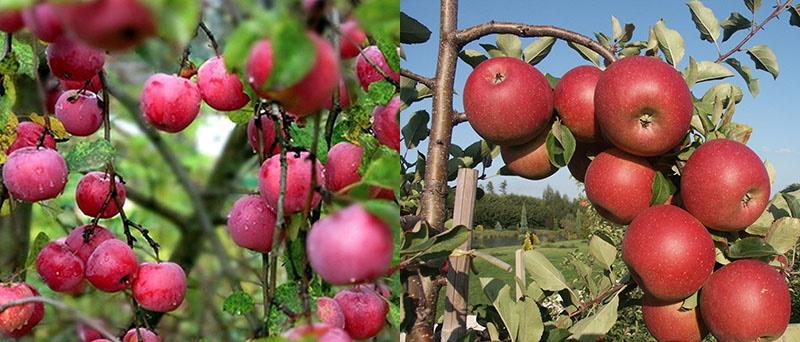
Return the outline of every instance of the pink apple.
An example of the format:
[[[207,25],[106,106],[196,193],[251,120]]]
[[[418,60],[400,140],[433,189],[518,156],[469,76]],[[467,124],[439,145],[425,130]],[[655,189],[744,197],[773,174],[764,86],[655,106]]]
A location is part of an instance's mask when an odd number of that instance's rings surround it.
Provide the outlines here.
[[[250,98],[243,90],[243,85],[236,74],[230,73],[226,70],[223,57],[217,56],[209,59],[201,65],[197,72],[197,83],[203,100],[210,106],[215,109],[222,111],[234,111],[242,108],[250,102]]]
[[[196,84],[187,79],[173,75],[159,74],[149,77],[143,86],[141,97],[141,108],[147,121],[157,129],[171,133],[180,132],[191,124],[199,113],[201,97],[200,92]]]
[[[67,181],[68,170],[66,163],[59,153],[52,149],[32,147],[24,147],[10,154],[3,168],[3,181],[7,189],[13,198],[28,202],[33,202],[55,198],[63,191]]]

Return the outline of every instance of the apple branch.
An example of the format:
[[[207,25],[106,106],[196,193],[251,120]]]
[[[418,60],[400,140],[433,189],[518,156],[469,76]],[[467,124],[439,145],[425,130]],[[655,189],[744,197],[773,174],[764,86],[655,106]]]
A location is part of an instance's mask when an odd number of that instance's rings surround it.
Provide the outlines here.
[[[530,25],[518,23],[490,21],[486,23],[473,26],[456,32],[454,40],[456,44],[460,47],[489,34],[511,34],[523,37],[552,37],[582,45],[601,55],[608,62],[612,62],[617,59],[613,52],[590,38],[579,33],[555,26],[547,25]]]
[[[2,56],[4,58],[10,53],[12,52],[13,46],[13,34],[11,33],[6,33],[5,38],[4,52]]]
[[[775,18],[784,11],[790,7],[793,0],[788,0],[782,3],[778,2],[771,14],[760,23],[757,25],[751,27],[751,29],[745,37],[733,48],[723,54],[719,54],[719,57],[715,61],[715,63],[720,63],[733,54],[741,50],[741,49],[750,39],[754,37],[756,33],[763,29],[764,26],[770,21]]]
[[[33,303],[42,303],[50,305],[62,311],[66,312],[76,321],[86,325],[99,332],[105,338],[111,341],[118,342],[120,341],[115,335],[111,333],[102,326],[97,319],[92,319],[81,312],[77,309],[55,299],[41,296],[32,296],[6,302],[0,306],[0,313],[12,307],[22,305]]]
[[[220,56],[219,46],[214,36],[210,30],[207,26],[203,21],[200,21],[198,26],[205,34],[209,40],[214,51],[216,56]]]
[[[434,80],[431,79],[418,74],[414,72],[404,68],[401,68],[401,75],[408,78],[416,81],[428,87],[428,88],[433,89],[434,84]]]

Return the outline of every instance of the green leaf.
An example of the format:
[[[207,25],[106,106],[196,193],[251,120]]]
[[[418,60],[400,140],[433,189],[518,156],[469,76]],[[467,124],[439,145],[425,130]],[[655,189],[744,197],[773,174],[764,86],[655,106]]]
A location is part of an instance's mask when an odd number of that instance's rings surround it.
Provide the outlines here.
[[[0,9],[20,9],[32,6],[35,2],[34,0],[3,0],[1,1],[0,2]]]
[[[800,5],[798,5],[789,8],[790,16],[790,25],[800,27]]]
[[[763,163],[767,171],[771,186],[774,186],[774,184],[776,177],[776,171],[773,164],[768,160],[765,159]]]
[[[0,71],[0,74],[13,74],[24,75],[32,79],[35,79],[34,68],[34,57],[31,46],[26,40],[14,39],[12,42],[12,53],[5,57],[4,56],[4,61],[8,58],[14,61],[8,61],[14,64],[14,68],[13,72],[4,72]]]
[[[678,65],[685,54],[684,41],[679,32],[668,28],[662,18],[654,25],[654,32],[660,49],[668,62],[674,66]]]
[[[790,217],[783,217],[774,222],[773,223],[765,239],[779,254],[785,254],[795,246],[800,236],[800,218]]]
[[[316,56],[316,50],[306,31],[304,23],[294,16],[284,13],[277,20],[271,24],[269,32],[272,51],[273,68],[264,88],[275,89],[284,89],[297,83],[311,70]]]
[[[704,94],[701,101],[710,104],[714,103],[715,99],[724,99],[723,105],[728,105],[727,101],[732,100],[737,103],[741,101],[743,97],[743,92],[741,88],[734,84],[728,83],[720,83],[722,84],[717,84],[712,87]]]
[[[752,22],[747,18],[738,12],[732,12],[729,17],[720,23],[720,24],[723,29],[723,37],[722,42],[726,41],[735,33],[741,30],[747,29],[752,26]]]
[[[460,59],[474,68],[479,64],[484,61],[488,59],[484,54],[476,50],[466,49],[461,51],[458,55]]]
[[[518,58],[522,55],[521,45],[521,40],[516,35],[508,34],[498,34],[496,37],[497,46],[506,56]]]
[[[698,293],[700,292],[696,292],[684,300],[682,304],[682,308],[687,310],[691,310],[696,308],[698,303]]]
[[[540,341],[544,331],[544,326],[539,308],[533,298],[528,298],[516,302],[515,307],[517,312],[517,316],[520,320],[517,335],[517,341]]]
[[[387,39],[381,38],[376,39],[378,48],[382,53],[384,55],[385,59],[392,70],[396,71],[400,71],[400,59],[397,48],[394,43]]]
[[[621,37],[615,37],[616,40],[620,43],[624,43],[628,42],[632,38],[634,30],[635,30],[635,25],[632,23],[626,23],[623,29],[623,33]]]
[[[409,78],[401,76],[400,83],[400,95],[401,101],[407,106],[405,107],[409,106],[413,103],[432,96],[432,92],[428,87]]]
[[[401,20],[398,14],[400,11],[400,0],[362,0],[355,10],[355,14],[360,26],[368,33],[374,36],[382,36],[398,40],[401,30]]]
[[[505,53],[496,46],[492,44],[485,43],[481,43],[479,44],[490,56],[491,57],[502,57],[506,56]]]
[[[525,269],[532,279],[538,284],[541,289],[548,291],[557,291],[569,288],[569,285],[561,272],[541,253],[535,250],[530,250],[526,251],[523,251],[523,262]]]
[[[186,46],[195,35],[200,19],[202,3],[194,0],[146,0],[153,10],[157,17],[158,34],[167,41],[181,47]]]
[[[245,21],[241,23],[228,35],[223,52],[225,64],[228,71],[244,74],[244,70],[252,45],[260,39],[264,38],[264,31],[261,29],[269,22],[262,16],[260,20],[256,18]]]
[[[758,237],[746,237],[735,242],[729,247],[727,257],[733,259],[748,258],[769,257],[778,254],[776,250],[772,246],[767,243],[765,239]]]
[[[115,155],[115,148],[107,141],[102,139],[91,141],[87,141],[83,140],[74,145],[64,156],[66,162],[70,171],[75,172],[81,172],[100,169],[108,163],[113,162]]]
[[[520,317],[520,313],[515,310],[516,308],[515,302],[512,298],[510,292],[510,286],[499,279],[493,278],[485,278],[481,277],[480,281],[484,293],[495,308],[500,316],[510,336],[512,341],[518,341],[516,335],[519,329]]]
[[[612,29],[612,35],[614,40],[618,41],[620,37],[622,37],[623,33],[621,25],[619,21],[616,17],[612,15],[611,19]]]
[[[568,46],[577,52],[583,58],[591,62],[595,65],[600,68],[604,68],[604,65],[600,62],[601,57],[598,53],[582,45],[573,43],[574,42],[568,42]]]
[[[769,202],[766,209],[759,217],[756,221],[744,230],[749,234],[762,236],[766,236],[771,228],[773,223],[780,218],[791,216],[791,209],[783,194],[777,194]]]
[[[693,22],[700,33],[700,38],[712,43],[716,42],[720,33],[720,26],[716,17],[711,9],[707,7],[699,0],[690,0],[687,4],[690,10]]]
[[[559,81],[560,81],[560,78],[554,76],[548,73],[546,73],[545,76],[551,88],[554,89]]]
[[[593,315],[585,318],[575,323],[569,330],[572,334],[571,339],[575,339],[579,341],[596,341],[599,336],[604,336],[611,328],[617,320],[617,311],[619,303],[619,298],[617,292],[608,303],[603,306]]]
[[[248,294],[242,291],[235,291],[228,296],[223,302],[223,311],[234,316],[243,316],[252,311],[255,305],[253,298]]]
[[[607,236],[603,234],[594,234],[589,242],[589,251],[591,255],[607,269],[611,269],[617,254],[617,249]]]
[[[40,252],[44,247],[47,244],[51,241],[50,237],[44,232],[39,232],[36,236],[31,244],[28,256],[26,262],[26,267],[30,267],[34,265],[38,256]]]
[[[400,41],[404,44],[417,44],[424,43],[430,39],[431,32],[425,25],[401,11],[400,14]]]
[[[553,37],[542,37],[535,40],[524,49],[522,53],[525,61],[532,65],[536,65],[547,56],[550,52],[553,46],[557,39]]]
[[[751,135],[753,130],[751,126],[744,124],[733,122],[729,122],[721,127],[718,132],[724,134],[726,138],[740,142],[746,144],[749,139]]]
[[[430,132],[428,125],[430,118],[429,113],[423,109],[412,114],[407,124],[401,130],[405,144],[408,149],[416,148],[420,142],[426,139]]]
[[[762,0],[744,0],[744,2],[746,6],[751,13],[754,13],[760,8]]]
[[[779,68],[776,57],[772,50],[766,45],[760,44],[762,45],[756,45],[748,49],[747,53],[751,58],[755,64],[756,69],[763,70],[769,72],[775,80],[779,73]]]
[[[682,72],[687,81],[687,84],[691,87],[697,83],[713,80],[718,80],[733,76],[733,73],[725,67],[711,61],[701,61],[699,62],[695,61],[693,57],[690,57],[690,65]]]
[[[367,184],[384,188],[397,189],[399,188],[402,181],[400,173],[400,156],[397,152],[392,154],[385,154],[378,158],[373,160],[363,175],[362,182]]]
[[[738,59],[734,58],[729,58],[724,61],[736,70],[748,85],[748,89],[753,97],[757,96],[759,92],[759,84],[758,79],[752,76],[752,69],[746,65],[742,65]]]
[[[651,198],[650,205],[662,204],[666,202],[670,195],[674,194],[677,189],[675,185],[660,172],[662,171],[657,171],[652,185],[652,189],[653,197]]]
[[[367,93],[368,105],[374,106],[378,105],[382,106],[387,104],[396,94],[394,85],[385,80],[380,81],[371,83]]]
[[[290,134],[292,138],[291,146],[300,147],[310,152],[311,150],[314,138],[314,126],[313,121],[320,120],[320,116],[319,115],[308,118],[308,122],[304,127],[300,127],[294,122],[289,128]],[[324,164],[327,160],[328,147],[324,135],[324,129],[319,129],[317,148],[315,154],[317,159]]]
[[[12,77],[0,74],[0,115],[5,119],[2,121],[7,121],[9,116],[13,116],[12,109],[16,102],[16,89],[14,85]],[[3,124],[0,128],[4,128],[6,124]]]
[[[555,121],[546,138],[545,144],[551,164],[557,167],[565,167],[571,159],[575,151],[576,141],[569,128],[559,122],[561,121]]]
[[[248,106],[247,107],[234,111],[226,112],[227,117],[235,124],[247,124],[254,114],[254,109]]]
[[[466,226],[459,225],[436,235],[431,238],[436,242],[419,257],[425,259],[436,259],[436,258],[449,256],[453,251],[469,239],[471,232]]]

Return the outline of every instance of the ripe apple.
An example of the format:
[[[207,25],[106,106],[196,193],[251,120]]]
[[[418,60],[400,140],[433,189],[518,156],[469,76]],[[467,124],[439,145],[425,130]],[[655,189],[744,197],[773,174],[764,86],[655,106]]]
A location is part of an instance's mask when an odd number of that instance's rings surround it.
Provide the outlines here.
[[[54,291],[59,292],[63,292],[75,289],[84,279],[84,264],[82,260],[71,251],[69,249],[64,242],[58,241],[52,241],[45,245],[36,257],[35,266],[37,271],[47,285]]]
[[[340,306],[345,317],[345,329],[352,338],[359,339],[366,339],[375,336],[383,329],[389,309],[385,299],[381,298],[374,290],[357,286],[357,287],[343,290],[336,294],[334,298]]]
[[[0,313],[0,334],[10,335],[14,333],[22,328],[33,316],[35,309],[35,305],[31,303],[11,307]],[[32,296],[34,295],[30,287],[23,283],[0,283],[0,305],[13,301]]]
[[[655,177],[655,171],[649,163],[643,158],[628,154],[615,148],[611,148],[600,153],[592,160],[586,172],[585,179],[585,188],[587,197],[592,203],[599,214],[608,220],[618,224],[628,224],[640,213],[649,207],[652,196],[652,184]]]
[[[199,112],[201,99],[200,92],[196,84],[187,79],[176,76],[159,73],[148,78],[143,87],[141,97],[141,108],[147,121],[156,128],[166,132],[175,133],[181,131],[191,124]]]
[[[140,328],[136,327],[138,328],[133,328],[127,331],[123,338],[122,342],[161,342],[161,339],[153,332],[145,328]],[[141,339],[138,337],[141,336]]]
[[[522,145],[510,146],[501,146],[501,155],[507,169],[520,177],[535,180],[545,179],[559,170],[550,162],[545,143],[547,132],[542,132],[534,139]]]
[[[6,156],[17,150],[24,147],[36,147],[45,127],[36,123],[25,121],[27,122],[20,122],[16,128],[16,138],[6,151]],[[43,141],[43,146],[50,149],[56,149],[56,142],[51,134],[46,134]]]
[[[340,142],[333,146],[328,152],[327,164],[325,166],[325,188],[331,192],[337,192],[362,180],[359,170],[364,150],[362,147],[348,142]],[[370,186],[369,191],[370,197],[375,198],[381,198],[390,200],[394,200],[394,192],[392,189]]]
[[[36,325],[43,319],[44,315],[44,304],[40,302],[33,302],[34,310],[32,315],[22,327],[12,332],[6,334],[6,336],[19,339],[24,336],[29,334]],[[29,288],[33,295],[34,296],[38,296],[41,294],[33,286],[27,283],[21,283]]]
[[[601,139],[600,133],[595,115],[594,95],[596,86],[602,72],[598,67],[585,65],[576,67],[564,74],[557,84],[554,91],[554,107],[563,124],[568,127],[577,140],[583,142],[595,142]]]
[[[127,288],[133,280],[138,268],[136,257],[132,249],[123,241],[116,239],[111,239],[103,242],[99,245],[91,255],[85,265],[85,276],[90,283],[100,290],[106,292],[115,292],[123,290]]]
[[[223,57],[219,56],[215,56],[203,63],[197,71],[197,83],[203,100],[210,106],[215,109],[222,111],[234,111],[242,108],[250,102],[250,98],[243,90],[243,86],[240,80],[236,74],[230,73],[226,70]]]
[[[89,258],[99,245],[107,240],[116,239],[116,237],[111,231],[100,225],[85,224],[74,228],[65,239],[65,243],[73,253],[80,257],[82,261],[86,264]],[[84,236],[89,229],[91,232],[85,240]]]
[[[149,7],[140,0],[94,0],[86,2],[71,3],[60,5],[59,12],[66,28],[82,41],[99,49],[110,51],[118,51],[125,50],[138,44],[156,33],[156,25],[154,15]]]
[[[621,150],[639,156],[656,156],[666,153],[681,142],[689,128],[693,109],[691,93],[681,74],[670,65],[656,58],[643,56],[631,56],[619,60],[613,63],[602,73],[596,86],[594,102],[596,119],[605,138]]]
[[[764,211],[770,199],[770,181],[766,169],[758,155],[745,145],[736,141],[725,139],[716,139],[704,143],[691,155],[684,168],[681,180],[682,197],[685,208],[709,228],[722,231],[736,231],[744,229],[755,221]]]
[[[682,308],[683,301],[673,302],[662,302],[646,294],[643,296],[642,312],[643,320],[650,334],[658,341],[672,341],[699,342],[706,336],[708,332],[702,320],[699,308],[687,310]]]
[[[593,158],[595,157],[601,152],[609,148],[608,146],[602,143],[585,143],[577,142],[576,145],[575,151],[567,166],[568,169],[573,177],[580,182],[584,182],[586,172]]]
[[[316,315],[319,320],[333,327],[344,328],[345,326],[345,316],[338,302],[332,298],[325,296],[317,298],[316,308]]]
[[[362,50],[362,54],[359,54],[356,60],[356,74],[361,86],[365,91],[369,91],[369,85],[375,82],[380,81],[385,79],[383,75],[376,69],[376,66],[394,81],[399,82],[400,77],[399,73],[390,67],[383,54],[377,46],[370,46]],[[370,61],[376,65],[374,66],[370,62]]]
[[[22,16],[22,12],[18,10],[4,10],[0,12],[0,31],[8,33],[13,33],[21,29],[25,26]]]
[[[712,334],[720,341],[753,341],[760,338],[781,336],[788,325],[791,313],[791,298],[785,277],[775,269],[765,263],[755,260],[744,259],[735,261],[716,271],[708,280],[700,293],[699,304],[704,322]]]
[[[51,3],[40,2],[22,11],[23,20],[25,24],[38,39],[50,43],[55,42],[64,35],[61,19],[57,16],[58,10]]]
[[[280,152],[280,146],[276,141],[275,125],[272,119],[266,115],[260,116],[261,138],[266,150],[271,151],[263,156],[268,159],[271,156]],[[247,131],[248,141],[253,150],[258,154],[261,149],[258,135],[258,129],[256,126],[256,117],[252,117],[248,123]]]
[[[230,211],[227,221],[228,232],[233,240],[238,246],[252,250],[261,253],[267,253],[271,251],[273,242],[273,235],[275,230],[276,216],[275,212],[267,203],[262,196],[256,195],[246,195],[239,198],[233,205]]]
[[[467,79],[463,94],[466,115],[473,129],[488,142],[503,146],[511,146],[524,144],[545,131],[553,113],[553,93],[545,77],[534,67],[517,58],[505,57],[496,57],[483,62],[474,69]]]
[[[638,215],[627,228],[622,243],[622,258],[636,281],[647,294],[660,301],[672,302],[683,300],[698,290],[712,273],[715,262],[715,250],[712,238],[703,225],[689,213],[680,208],[670,205],[656,205],[645,210]]]
[[[377,106],[373,111],[373,130],[377,139],[380,143],[398,151],[400,151],[400,138],[399,113],[401,102],[399,96],[395,96],[384,106]]]
[[[90,326],[84,323],[78,323],[76,326],[76,333],[80,341],[81,342],[96,342],[96,340],[100,340],[103,338],[101,333]],[[98,321],[98,324],[105,325],[102,321]]]
[[[14,199],[29,202],[34,202],[54,198],[62,192],[67,182],[68,169],[66,163],[59,153],[52,149],[32,147],[25,147],[15,151],[9,156],[3,168],[3,181],[7,189]]]
[[[353,342],[352,338],[342,328],[334,327],[324,323],[311,323],[313,324],[298,326],[284,333],[282,336],[290,341],[306,341],[329,342]]]
[[[105,53],[78,41],[63,37],[52,43],[46,49],[47,62],[53,75],[60,79],[83,82],[96,76],[102,69],[105,62]]]
[[[178,264],[170,262],[162,262],[158,263],[146,262],[140,265],[132,284],[132,294],[135,300],[144,308],[151,311],[160,312],[169,312],[178,308],[184,300],[187,288],[186,276],[184,271]]]
[[[62,123],[66,131],[73,135],[83,137],[88,136],[94,133],[102,126],[104,117],[102,106],[102,102],[96,94],[89,91],[68,90],[63,92],[57,101],[55,107],[55,115]]]
[[[81,178],[76,188],[76,193],[75,193],[77,205],[84,214],[91,217],[109,218],[114,216],[120,211],[117,202],[113,197],[109,199],[111,187],[110,181],[110,177],[104,172],[93,171],[88,173]],[[124,185],[118,177],[114,182],[116,195],[124,205],[126,198],[126,191]],[[108,202],[105,208],[102,207],[108,198]]]
[[[306,243],[310,265],[324,280],[332,284],[341,285],[375,280],[386,273],[391,262],[393,245],[391,231],[387,224],[358,204],[353,204],[346,208],[321,219],[313,225],[307,239]]]
[[[359,47],[367,40],[367,36],[354,19],[348,19],[340,25],[341,36],[340,39],[340,54],[341,58],[346,59],[352,58],[358,56],[360,51]]]
[[[102,89],[102,84],[98,75],[94,75],[86,86],[86,81],[75,81],[71,80],[59,79],[59,85],[65,90],[75,89],[76,90],[84,89],[96,93],[100,92]]]
[[[269,98],[269,92],[265,85],[271,74],[273,63],[271,42],[267,39],[263,39],[253,44],[248,57],[246,67],[246,74],[250,85],[253,91],[261,98]]]
[[[289,152],[286,157],[288,166],[287,170],[286,189],[284,205],[284,213],[288,215],[303,211],[306,207],[307,198],[310,192],[314,191],[310,205],[310,209],[317,206],[322,198],[318,192],[310,187],[312,167],[309,152]],[[265,161],[261,167],[258,181],[260,192],[271,208],[277,208],[280,186],[280,176],[281,172],[280,155],[274,155]],[[324,185],[325,181],[323,166],[319,161],[315,159],[314,171],[317,176],[317,184]]]

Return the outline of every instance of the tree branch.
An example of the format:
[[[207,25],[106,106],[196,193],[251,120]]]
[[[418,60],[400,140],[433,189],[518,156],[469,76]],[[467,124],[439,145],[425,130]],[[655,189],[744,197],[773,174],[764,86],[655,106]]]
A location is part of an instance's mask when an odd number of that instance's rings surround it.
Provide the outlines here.
[[[43,303],[48,304],[62,311],[66,312],[77,321],[90,327],[100,333],[105,338],[111,341],[119,342],[118,338],[103,327],[98,320],[90,318],[75,308],[57,300],[51,298],[39,296],[31,296],[7,302],[0,306],[0,313],[11,307],[33,303]]]
[[[573,31],[550,25],[530,25],[518,23],[489,21],[485,23],[470,27],[456,32],[455,39],[460,48],[468,43],[490,34],[512,34],[523,37],[554,37],[566,41],[582,45],[598,53],[609,63],[617,59],[614,53],[597,42],[588,37]]]
[[[468,121],[466,114],[467,113],[462,112],[458,112],[454,111],[452,120],[454,126],[464,122]]]
[[[415,73],[407,69],[403,68],[401,68],[401,75],[408,78],[416,81],[428,87],[428,88],[433,89],[434,85],[434,80]]]
[[[738,51],[758,32],[770,21],[776,17],[784,11],[790,7],[793,0],[788,0],[783,3],[776,6],[772,13],[759,24],[752,27],[748,34],[733,48],[725,53],[720,55],[715,61],[715,63],[719,63]]]

